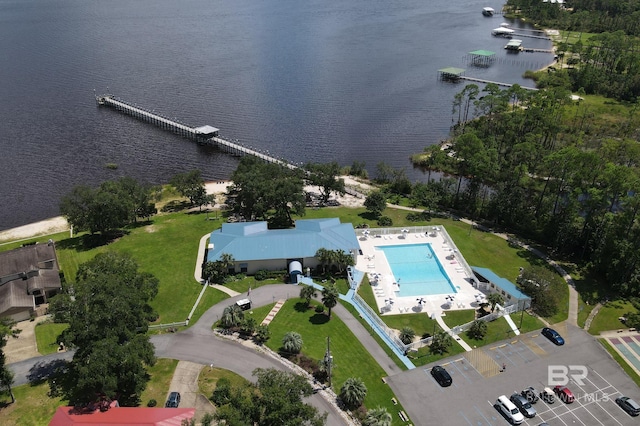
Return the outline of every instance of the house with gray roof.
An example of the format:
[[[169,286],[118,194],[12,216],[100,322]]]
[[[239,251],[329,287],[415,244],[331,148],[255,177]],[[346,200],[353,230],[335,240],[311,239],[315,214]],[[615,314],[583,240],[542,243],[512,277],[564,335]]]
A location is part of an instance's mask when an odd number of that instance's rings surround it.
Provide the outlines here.
[[[229,254],[235,259],[235,272],[245,273],[251,275],[260,270],[287,270],[293,262],[299,262],[299,266],[304,270],[317,267],[319,263],[315,256],[318,249],[337,250],[358,255],[359,243],[352,224],[340,222],[339,218],[297,220],[293,229],[268,229],[267,222],[252,222],[224,223],[221,228],[214,231],[210,235],[208,252],[206,257],[207,261],[214,262],[221,259],[222,254]]]
[[[54,241],[50,241],[46,244],[35,244],[0,253],[0,317],[8,317],[16,321],[26,320],[36,313],[37,308],[42,305],[48,303],[48,299],[57,293],[61,288],[61,283]]]

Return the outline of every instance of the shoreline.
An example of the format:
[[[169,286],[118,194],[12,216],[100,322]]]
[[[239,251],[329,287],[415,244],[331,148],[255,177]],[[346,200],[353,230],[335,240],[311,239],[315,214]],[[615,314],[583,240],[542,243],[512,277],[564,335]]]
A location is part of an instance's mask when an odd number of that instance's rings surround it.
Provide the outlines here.
[[[57,216],[36,222],[0,231],[0,246],[34,238],[64,232],[71,231],[71,227],[67,221],[63,216]],[[217,196],[226,193],[227,187],[233,183],[228,180],[222,180],[218,181],[205,182],[205,187],[207,194],[213,194]],[[354,207],[360,206],[365,201],[346,194],[343,196],[331,197],[336,198],[343,206]],[[345,176],[341,176],[345,181],[346,185],[354,186],[361,190],[366,190],[371,189],[369,185],[358,181],[351,177]],[[224,201],[216,198],[216,204],[219,205]]]

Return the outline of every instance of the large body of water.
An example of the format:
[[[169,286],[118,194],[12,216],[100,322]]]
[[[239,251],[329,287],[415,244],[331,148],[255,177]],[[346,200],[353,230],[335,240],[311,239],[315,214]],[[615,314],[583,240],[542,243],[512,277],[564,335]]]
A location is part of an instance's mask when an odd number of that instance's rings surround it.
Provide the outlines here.
[[[482,6],[501,7],[500,1],[448,0],[390,2],[377,0],[117,0],[105,1],[67,0],[0,0],[0,230],[57,215],[60,198],[77,184],[97,185],[104,180],[126,175],[153,183],[167,182],[174,174],[198,168],[207,180],[228,179],[238,160],[95,104],[94,93],[109,93],[193,126],[209,124],[221,129],[221,135],[293,162],[337,162],[345,166],[363,160],[371,173],[381,160],[396,168],[404,168],[414,181],[422,178],[421,172],[412,169],[408,156],[445,138],[451,125],[453,97],[464,85],[439,82],[437,69],[452,66],[467,69],[466,75],[530,86],[521,76],[525,70],[543,66],[552,61],[551,54],[533,53],[508,54],[502,49],[507,40],[490,36],[490,30],[500,25],[502,17],[482,17]],[[488,68],[472,68],[465,59],[468,52],[479,49],[496,51],[496,62]],[[548,41],[524,37],[525,47],[550,48]],[[118,164],[117,170],[106,168],[107,163]]]

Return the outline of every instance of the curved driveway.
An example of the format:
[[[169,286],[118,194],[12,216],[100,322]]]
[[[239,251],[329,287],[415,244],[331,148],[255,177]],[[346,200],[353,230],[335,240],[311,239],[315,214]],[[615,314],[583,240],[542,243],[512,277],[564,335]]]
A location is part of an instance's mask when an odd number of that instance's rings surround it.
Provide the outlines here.
[[[155,345],[157,357],[175,359],[223,368],[234,372],[249,380],[254,381],[252,373],[255,368],[275,368],[279,370],[289,370],[286,366],[274,357],[248,346],[216,336],[211,329],[213,324],[220,318],[225,308],[239,299],[246,297],[245,293],[225,300],[206,311],[197,322],[187,329],[178,333],[151,336],[151,342]],[[347,309],[339,304],[332,310],[351,330],[354,334],[378,362],[389,376],[403,371],[388,356],[369,333]],[[70,360],[73,354],[69,352],[34,358],[8,365],[15,375],[14,385],[20,385],[47,376],[51,369],[63,359]],[[266,305],[280,299],[298,298],[300,287],[283,284],[264,286],[251,290],[251,299],[254,307]],[[309,402],[322,412],[328,412],[327,426],[348,424],[337,409],[318,393],[309,398]]]

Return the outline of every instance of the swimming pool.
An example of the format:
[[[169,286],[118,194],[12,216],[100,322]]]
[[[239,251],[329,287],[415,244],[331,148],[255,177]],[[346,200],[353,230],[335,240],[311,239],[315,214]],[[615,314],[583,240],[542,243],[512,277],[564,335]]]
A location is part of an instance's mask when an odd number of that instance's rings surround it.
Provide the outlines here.
[[[399,284],[399,297],[457,293],[457,291],[439,262],[430,244],[406,244],[408,245],[377,246],[376,248],[382,250],[390,266],[395,279]]]

